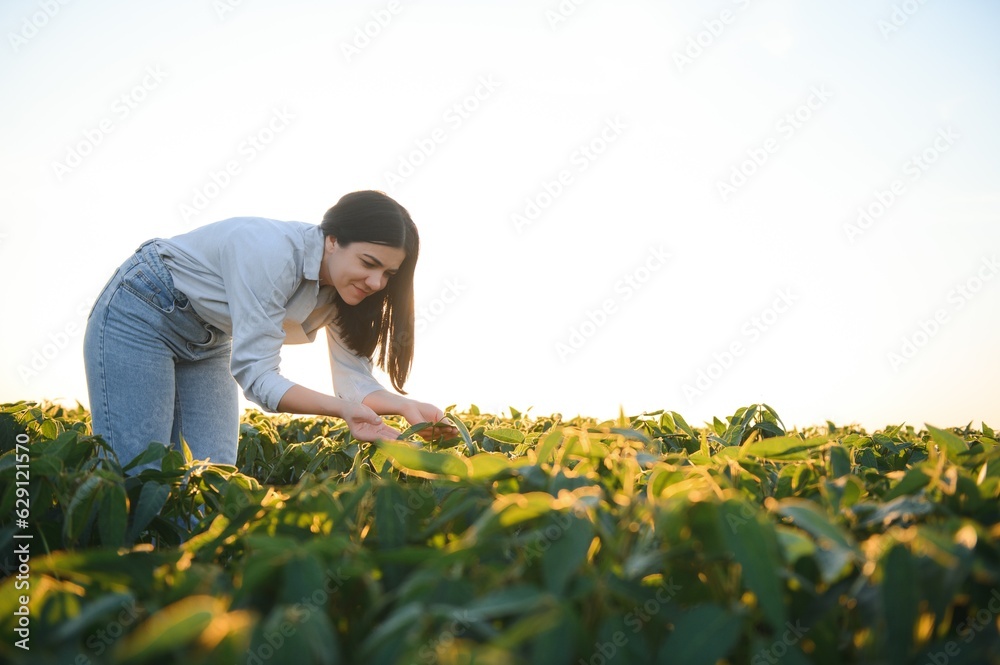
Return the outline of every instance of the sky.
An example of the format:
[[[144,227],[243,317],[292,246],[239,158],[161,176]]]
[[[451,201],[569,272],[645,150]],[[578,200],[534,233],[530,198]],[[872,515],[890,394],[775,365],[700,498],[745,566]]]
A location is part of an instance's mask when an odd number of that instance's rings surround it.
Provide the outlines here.
[[[440,0],[359,2],[200,0],[171,2],[7,0],[0,9],[0,74],[7,102],[0,107],[0,257],[7,304],[1,335],[0,402],[46,399],[89,405],[81,346],[89,308],[117,266],[145,239],[172,237],[221,218],[255,216],[317,223],[342,194],[359,189],[383,189],[410,211],[422,238],[416,276],[417,338],[408,396],[444,407],[599,417],[669,410],[697,425],[754,403],[769,403],[789,428],[822,424],[1000,426],[1000,351],[1000,129],[1000,5],[986,0],[793,2],[787,0],[460,2]],[[310,345],[284,346],[281,372],[292,381],[332,393],[324,338]]]

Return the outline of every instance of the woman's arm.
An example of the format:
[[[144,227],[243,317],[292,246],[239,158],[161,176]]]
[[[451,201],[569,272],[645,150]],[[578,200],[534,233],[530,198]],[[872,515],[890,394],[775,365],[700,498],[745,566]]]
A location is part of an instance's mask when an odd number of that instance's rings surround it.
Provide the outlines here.
[[[300,385],[295,384],[286,391],[279,401],[278,408],[280,412],[295,414],[310,414],[343,418],[343,406],[344,400],[312,390]]]
[[[379,415],[366,405],[348,401],[309,389],[296,383],[286,391],[279,401],[278,410],[285,413],[329,416],[342,418],[347,423],[354,438],[363,441],[375,441],[381,439],[398,439],[399,432],[383,422]]]
[[[403,411],[413,411],[409,408],[412,401],[400,395],[391,392],[387,390],[382,389],[370,393],[361,401],[380,415],[403,415],[409,422],[410,418]],[[414,422],[423,422],[423,420],[418,420]]]

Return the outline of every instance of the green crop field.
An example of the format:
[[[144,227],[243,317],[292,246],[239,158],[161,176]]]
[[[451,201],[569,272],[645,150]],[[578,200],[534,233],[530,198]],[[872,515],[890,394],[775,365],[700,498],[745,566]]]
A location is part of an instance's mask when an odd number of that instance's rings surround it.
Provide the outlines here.
[[[756,404],[696,429],[673,411],[603,421],[529,416],[512,408],[508,418],[471,411],[450,415],[461,435],[450,441],[422,442],[411,427],[400,441],[371,444],[354,441],[339,420],[272,417],[249,411],[242,418],[238,466],[213,466],[154,442],[138,462],[154,466],[139,473],[121,466],[101,438],[91,436],[86,410],[23,402],[0,406],[0,534],[4,557],[0,594],[0,661],[68,665],[94,663],[261,664],[532,663],[536,665],[854,663],[937,665],[1000,663],[1000,451],[992,428],[887,427],[874,433],[833,425],[788,432],[772,408]]]

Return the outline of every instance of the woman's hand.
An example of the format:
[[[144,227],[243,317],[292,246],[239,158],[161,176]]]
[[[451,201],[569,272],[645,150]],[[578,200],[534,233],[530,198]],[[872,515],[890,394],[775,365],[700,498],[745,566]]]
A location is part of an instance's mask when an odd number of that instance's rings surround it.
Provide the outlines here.
[[[407,403],[402,406],[399,415],[403,416],[411,426],[423,422],[437,423],[444,420],[445,416],[442,410],[431,404],[406,399]],[[418,435],[426,441],[442,437],[449,438],[458,436],[458,430],[454,426],[444,424],[421,430]]]
[[[420,402],[383,390],[379,390],[369,394],[364,398],[363,403],[378,413],[398,415],[404,417],[411,426],[425,422],[438,423],[445,418],[443,411],[432,404]],[[458,436],[458,429],[448,423],[442,425],[421,430],[418,434],[425,440],[430,440],[442,437],[451,438]]]
[[[373,442],[379,440],[396,440],[400,432],[383,422],[381,417],[370,408],[361,403],[344,402],[342,410],[342,417],[347,424],[353,437],[360,441]]]

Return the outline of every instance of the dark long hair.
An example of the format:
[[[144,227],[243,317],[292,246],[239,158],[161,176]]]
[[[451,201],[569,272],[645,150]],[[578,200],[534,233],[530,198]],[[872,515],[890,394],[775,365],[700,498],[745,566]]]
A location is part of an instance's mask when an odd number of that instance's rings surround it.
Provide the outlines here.
[[[354,242],[366,242],[404,249],[406,256],[396,273],[389,278],[386,287],[352,306],[337,298],[337,314],[335,321],[344,341],[355,353],[374,360],[390,377],[393,387],[400,393],[411,368],[414,348],[414,312],[413,277],[419,251],[419,239],[416,227],[406,209],[381,191],[356,191],[344,196],[326,212],[320,225],[324,236],[333,236],[340,245],[345,247]]]

